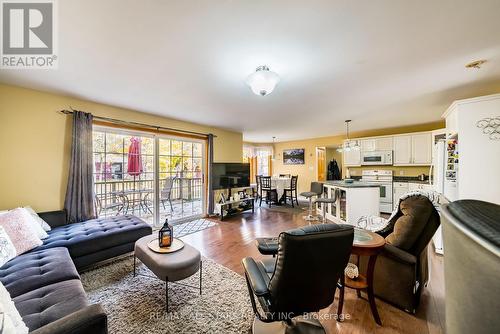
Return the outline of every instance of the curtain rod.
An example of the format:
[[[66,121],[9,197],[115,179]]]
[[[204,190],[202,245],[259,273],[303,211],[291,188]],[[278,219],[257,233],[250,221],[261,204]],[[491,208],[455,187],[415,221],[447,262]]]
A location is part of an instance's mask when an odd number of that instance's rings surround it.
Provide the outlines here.
[[[92,115],[94,119],[100,120],[112,123],[126,125],[131,125],[150,128],[152,129],[161,130],[172,131],[174,132],[188,134],[201,136],[208,137],[209,134],[197,132],[166,127],[158,126],[136,122],[125,121],[106,117]],[[61,113],[67,115],[73,114],[75,110],[71,109],[71,110],[64,109],[59,111]],[[212,136],[215,138],[218,136],[214,135]]]

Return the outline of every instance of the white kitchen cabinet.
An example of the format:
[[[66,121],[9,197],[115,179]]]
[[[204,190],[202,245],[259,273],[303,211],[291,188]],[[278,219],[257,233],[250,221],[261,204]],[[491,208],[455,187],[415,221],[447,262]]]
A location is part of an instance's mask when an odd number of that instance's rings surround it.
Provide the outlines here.
[[[432,132],[427,132],[425,133],[420,133],[396,136],[395,136],[393,141],[394,147],[393,165],[430,165],[432,162]]]
[[[401,196],[409,191],[409,184],[406,182],[394,182],[393,185],[393,203],[395,208],[399,203],[399,201],[398,201]]]
[[[411,154],[412,144],[412,135],[402,135],[400,136],[395,136],[393,140],[394,151],[393,162],[394,165],[407,165],[411,164],[411,160],[412,156]]]
[[[361,166],[361,153],[360,148],[356,150],[352,149],[349,151],[344,150],[343,153],[343,162],[344,166]],[[354,144],[353,140],[350,142]]]
[[[411,136],[412,146],[412,164],[419,165],[430,165],[432,161],[432,133],[423,133],[421,134],[416,134]]]
[[[361,150],[362,152],[366,152],[375,151],[376,149],[375,143],[375,139],[364,139],[359,142],[361,142],[360,147],[361,145]]]
[[[483,127],[491,122],[492,117],[500,117],[500,94],[491,95],[456,101],[450,106],[443,116],[446,120],[446,128],[450,139],[456,140],[458,148],[458,162],[455,163],[456,179],[452,181],[445,177],[445,186],[444,195],[450,200],[471,199],[500,204],[500,175],[499,171],[500,161],[500,142],[496,133]]]
[[[363,152],[380,151],[393,150],[393,138],[391,137],[382,137],[378,138],[374,138],[364,139],[360,141],[361,151]]]
[[[430,191],[432,190],[432,185],[428,184],[418,183],[413,183],[409,182],[408,185],[408,191],[413,191],[417,190]]]
[[[380,138],[376,138],[375,141],[376,151],[377,151],[393,150],[393,137],[382,137]]]

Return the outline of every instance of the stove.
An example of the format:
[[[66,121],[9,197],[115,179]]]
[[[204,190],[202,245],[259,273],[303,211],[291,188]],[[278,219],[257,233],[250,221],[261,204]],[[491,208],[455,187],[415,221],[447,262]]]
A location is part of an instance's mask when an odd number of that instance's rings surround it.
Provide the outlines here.
[[[391,213],[393,209],[393,170],[363,170],[361,180],[366,183],[372,184],[376,184],[380,186],[380,212],[387,213]]]

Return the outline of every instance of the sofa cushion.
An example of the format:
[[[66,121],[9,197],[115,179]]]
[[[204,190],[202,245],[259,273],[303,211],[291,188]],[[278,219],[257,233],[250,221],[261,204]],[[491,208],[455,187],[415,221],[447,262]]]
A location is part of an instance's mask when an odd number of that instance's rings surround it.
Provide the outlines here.
[[[23,208],[17,208],[4,214],[0,215],[0,225],[4,228],[16,250],[17,255],[22,254],[38,246],[42,245],[42,242],[29,222],[33,220],[29,213]]]
[[[48,285],[66,280],[79,279],[78,273],[66,248],[54,248],[23,254],[13,259],[0,268],[0,280],[7,289],[13,298],[30,291]]]
[[[15,257],[17,254],[15,247],[12,242],[10,238],[3,227],[1,225],[0,228],[0,267]]]
[[[13,333],[28,333],[28,329],[24,323],[21,316],[14,303],[9,293],[4,286],[0,282],[0,333],[4,334]]]
[[[141,237],[151,233],[151,227],[141,219],[132,215],[127,215],[104,218],[100,218],[78,223],[74,223],[54,228],[48,232],[49,236],[37,250],[58,247],[67,247],[72,258],[88,255],[102,250],[128,243],[132,243]]]
[[[48,285],[21,295],[13,299],[16,307],[30,331],[32,331],[36,329],[86,307],[88,304],[82,284],[78,279],[74,279]]]
[[[432,213],[433,205],[426,196],[413,196],[401,201],[399,209],[402,215],[398,217],[395,222],[393,232],[386,237],[386,240],[389,244],[407,251],[411,249],[423,230]]]

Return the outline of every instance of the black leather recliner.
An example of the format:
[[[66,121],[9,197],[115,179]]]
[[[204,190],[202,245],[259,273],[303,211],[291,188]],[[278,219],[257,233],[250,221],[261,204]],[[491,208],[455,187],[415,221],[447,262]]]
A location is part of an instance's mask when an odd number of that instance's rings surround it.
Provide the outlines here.
[[[351,225],[325,224],[321,225],[312,225],[280,233],[277,257],[258,262],[248,256],[242,260],[252,305],[256,317],[252,329],[253,333],[325,333],[324,329],[316,317],[308,317],[307,313],[316,312],[330,305],[334,300],[337,283],[347,264],[353,243],[354,230]],[[256,307],[256,296],[263,311],[263,315]]]

